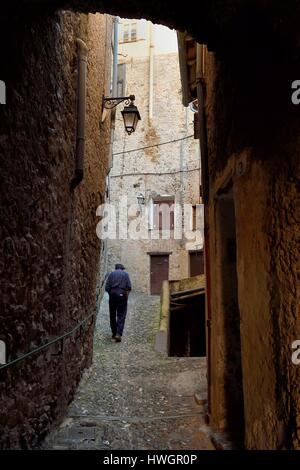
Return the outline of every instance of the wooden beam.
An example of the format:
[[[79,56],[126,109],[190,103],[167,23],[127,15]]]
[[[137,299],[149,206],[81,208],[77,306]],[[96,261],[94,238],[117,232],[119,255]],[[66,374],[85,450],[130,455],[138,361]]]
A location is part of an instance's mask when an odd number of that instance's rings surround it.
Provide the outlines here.
[[[187,299],[191,299],[195,298],[200,297],[200,296],[205,294],[204,290],[203,292],[197,292],[190,294],[186,295],[182,295],[181,297],[172,298],[171,297],[170,302],[175,301],[179,301]]]
[[[184,310],[189,306],[183,305],[179,306],[173,307],[170,308],[170,312],[173,312],[181,310]]]
[[[183,304],[179,303],[181,304],[175,302],[171,302],[170,307],[171,310],[174,307],[178,307],[185,308],[189,306],[189,304]]]
[[[205,288],[201,287],[197,287],[199,288],[188,289],[188,290],[174,292],[170,294],[172,296],[170,297],[175,297],[188,294],[191,293],[203,291],[205,291]]]

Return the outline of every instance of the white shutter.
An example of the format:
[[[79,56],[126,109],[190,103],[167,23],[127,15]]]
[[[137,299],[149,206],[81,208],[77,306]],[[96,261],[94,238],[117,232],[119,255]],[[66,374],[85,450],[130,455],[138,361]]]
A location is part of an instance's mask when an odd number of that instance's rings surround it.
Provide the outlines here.
[[[139,21],[138,20],[137,29],[137,39],[146,39],[147,37],[147,35],[148,21],[143,19]]]

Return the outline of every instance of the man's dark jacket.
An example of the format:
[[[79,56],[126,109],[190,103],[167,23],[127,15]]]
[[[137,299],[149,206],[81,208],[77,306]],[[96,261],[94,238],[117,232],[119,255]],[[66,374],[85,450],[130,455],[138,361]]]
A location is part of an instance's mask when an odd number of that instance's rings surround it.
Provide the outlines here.
[[[121,269],[116,269],[116,270],[110,273],[107,279],[105,289],[109,294],[114,293],[118,293],[118,294],[130,291],[131,289],[131,282],[128,274],[125,270]]]

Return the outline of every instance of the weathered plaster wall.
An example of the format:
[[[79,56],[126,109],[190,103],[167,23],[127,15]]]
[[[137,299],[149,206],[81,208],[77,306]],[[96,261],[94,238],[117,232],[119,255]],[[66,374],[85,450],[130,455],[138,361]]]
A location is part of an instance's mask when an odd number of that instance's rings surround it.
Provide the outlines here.
[[[126,154],[126,150],[135,149],[184,137],[193,134],[193,113],[183,107],[181,101],[181,87],[179,73],[178,54],[171,53],[154,55],[153,118],[149,119],[149,57],[140,58],[130,57],[126,58],[126,95],[134,93],[136,97],[135,103],[139,108],[141,119],[135,132],[129,136],[125,134],[123,120],[119,109],[117,110],[115,139],[113,150],[114,154],[112,170],[110,174],[110,202],[118,206],[120,197],[127,196],[128,205],[137,204],[137,195],[142,194],[145,198],[145,207],[151,210],[150,201],[158,196],[167,194],[175,197],[176,204],[199,204],[199,192],[200,178],[198,141],[192,137],[182,141]],[[171,239],[154,239],[153,230],[147,230],[147,240],[108,240],[109,269],[112,270],[116,262],[122,262],[131,275],[134,290],[145,292],[150,292],[150,257],[146,252],[171,252],[169,263],[169,271],[170,279],[178,279],[189,276],[189,259],[187,249],[203,248],[203,238],[191,239],[190,245],[175,239],[171,234]]]
[[[8,362],[68,331],[95,308],[100,243],[95,231],[97,221],[96,208],[104,198],[104,178],[107,171],[107,141],[109,137],[109,120],[100,130],[101,96],[106,87],[110,63],[111,18],[103,15],[87,15],[62,12],[50,16],[28,17],[1,24],[1,56],[3,60],[2,77],[7,83],[7,104],[0,109],[1,213],[1,276],[0,339],[6,342]],[[0,448],[31,448],[44,436],[53,421],[61,418],[72,398],[83,369],[91,363],[93,324],[89,322],[78,337],[73,336],[65,340],[62,353],[58,344],[0,372]],[[76,117],[77,63],[76,37],[86,41],[88,49],[86,149],[84,179],[80,186],[71,193],[70,182],[74,173],[74,161]]]
[[[245,423],[245,444],[248,449],[299,448],[299,380],[300,368],[291,362],[292,342],[300,337],[298,308],[299,296],[299,168],[300,164],[299,145],[299,115],[290,103],[290,86],[295,72],[293,65],[283,59],[279,62],[280,53],[266,50],[261,53],[242,58],[226,56],[226,61],[217,61],[213,54],[208,54],[206,60],[207,99],[206,104],[210,173],[210,189],[209,218],[212,296],[211,395],[211,422],[218,427],[226,427],[226,407],[223,381],[226,367],[224,355],[226,333],[219,303],[221,295],[218,272],[221,261],[218,251],[216,214],[218,191],[227,187],[229,181],[233,182],[236,222],[238,300],[240,313]]]

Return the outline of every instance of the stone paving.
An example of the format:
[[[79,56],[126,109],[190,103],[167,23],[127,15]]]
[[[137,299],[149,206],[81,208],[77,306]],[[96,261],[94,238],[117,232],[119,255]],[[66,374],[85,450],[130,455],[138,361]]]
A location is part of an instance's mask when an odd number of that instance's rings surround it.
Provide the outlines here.
[[[155,335],[159,326],[159,297],[132,293],[129,298],[128,312],[122,342],[116,344],[111,338],[108,309],[108,295],[104,296],[97,320],[94,344],[94,357],[92,367],[84,374],[74,400],[69,408],[67,416],[61,426],[50,434],[43,445],[44,449],[104,449],[108,450],[119,449],[140,450],[186,450],[213,449],[209,436],[209,431],[204,422],[204,407],[195,402],[194,395],[196,391],[201,397],[206,396],[206,371],[205,358],[171,358],[154,350]]]

